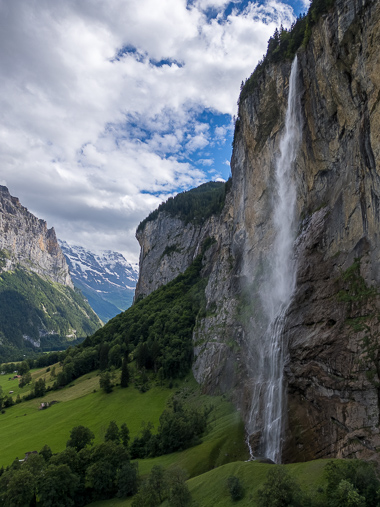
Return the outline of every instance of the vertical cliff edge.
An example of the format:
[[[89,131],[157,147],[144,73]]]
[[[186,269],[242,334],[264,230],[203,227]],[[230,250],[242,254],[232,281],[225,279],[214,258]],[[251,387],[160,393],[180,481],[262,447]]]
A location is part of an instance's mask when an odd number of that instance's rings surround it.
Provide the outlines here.
[[[328,457],[355,457],[378,460],[380,411],[380,173],[380,3],[372,0],[336,0],[332,9],[318,20],[306,45],[298,50],[298,87],[300,91],[302,137],[295,164],[294,175],[297,191],[296,217],[297,231],[294,249],[296,260],[296,288],[285,318],[282,345],[286,351],[283,461],[289,462]],[[276,189],[274,172],[285,121],[291,62],[285,61],[266,66],[253,89],[240,99],[231,165],[232,185],[221,212],[210,217],[202,224],[183,224],[180,219],[161,212],[137,234],[142,247],[138,293],[145,294],[171,279],[188,266],[206,237],[214,239],[204,258],[204,275],[208,276],[206,313],[198,321],[194,334],[195,360],[193,369],[196,378],[209,393],[229,392],[245,418],[253,452],[258,453],[259,432],[251,433],[252,395],[257,378],[254,342],[265,325],[262,288],[268,276],[268,264],[274,236],[273,211]]]
[[[28,269],[47,279],[74,288],[65,258],[59,246],[54,229],[48,229],[45,221],[37,218],[21,205],[18,198],[10,195],[8,188],[0,185],[0,250],[4,251],[2,271],[7,271],[19,265]]]
[[[80,293],[75,293],[66,261],[57,241],[54,229],[48,229],[45,221],[37,218],[21,205],[18,198],[11,196],[7,188],[0,185],[0,362],[20,359],[27,353],[65,348],[70,344],[92,333],[101,326],[101,322]]]

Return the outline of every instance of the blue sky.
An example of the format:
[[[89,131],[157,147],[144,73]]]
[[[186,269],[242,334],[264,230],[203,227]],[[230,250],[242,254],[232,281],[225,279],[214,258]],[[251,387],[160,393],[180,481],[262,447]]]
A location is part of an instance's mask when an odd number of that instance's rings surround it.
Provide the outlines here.
[[[52,225],[61,239],[93,250],[110,249],[122,252],[129,260],[136,261],[140,250],[134,235],[138,222],[170,196],[209,180],[228,179],[233,127],[241,81],[248,77],[266,50],[267,42],[277,25],[290,26],[297,15],[307,9],[308,0],[284,2],[269,0],[265,2],[210,0],[53,0],[0,0],[0,42],[3,50],[0,56],[0,181],[32,212]]]

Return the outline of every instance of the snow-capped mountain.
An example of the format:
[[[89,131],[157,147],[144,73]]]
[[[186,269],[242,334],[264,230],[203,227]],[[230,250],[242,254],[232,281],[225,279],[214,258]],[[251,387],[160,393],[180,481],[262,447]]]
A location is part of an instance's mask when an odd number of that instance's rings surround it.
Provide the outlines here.
[[[81,290],[91,306],[101,319],[106,322],[117,314],[131,306],[133,299],[136,285],[138,278],[138,264],[129,262],[119,252],[106,251],[96,254],[80,246],[69,245],[67,242],[59,240],[60,247],[66,258],[74,285]]]

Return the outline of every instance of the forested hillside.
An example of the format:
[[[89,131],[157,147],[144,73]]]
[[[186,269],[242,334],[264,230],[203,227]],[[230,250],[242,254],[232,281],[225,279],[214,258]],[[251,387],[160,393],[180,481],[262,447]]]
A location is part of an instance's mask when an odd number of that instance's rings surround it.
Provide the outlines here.
[[[81,294],[66,286],[44,280],[37,274],[20,269],[14,271],[0,273],[0,362],[21,359],[24,354],[32,354],[37,351],[61,349],[93,333],[101,324],[98,318],[83,298]]]
[[[227,183],[219,182],[210,182],[203,184],[198,187],[169,198],[166,202],[160,204],[158,208],[149,214],[138,226],[137,232],[141,231],[145,226],[146,223],[155,220],[160,212],[165,212],[172,216],[175,216],[183,220],[186,225],[188,222],[203,223],[209,217],[214,214],[220,212],[223,207],[225,199],[225,194],[231,183],[230,179]]]

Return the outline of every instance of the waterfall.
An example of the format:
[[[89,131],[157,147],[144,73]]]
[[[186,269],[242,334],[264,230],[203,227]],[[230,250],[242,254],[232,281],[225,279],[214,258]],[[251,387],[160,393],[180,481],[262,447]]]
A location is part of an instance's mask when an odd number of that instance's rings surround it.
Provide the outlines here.
[[[273,202],[273,219],[274,239],[268,257],[268,271],[265,281],[258,291],[265,314],[264,332],[255,337],[254,365],[255,373],[255,383],[248,430],[259,435],[260,440],[258,445],[259,453],[277,463],[281,460],[281,443],[283,430],[284,396],[284,365],[286,358],[286,345],[283,341],[283,332],[284,318],[291,301],[295,286],[295,264],[294,255],[296,196],[296,186],[294,178],[294,165],[301,138],[301,114],[299,93],[297,89],[297,56],[292,65],[289,81],[289,91],[284,133],[279,142],[279,155],[275,161],[275,184],[276,196]]]

